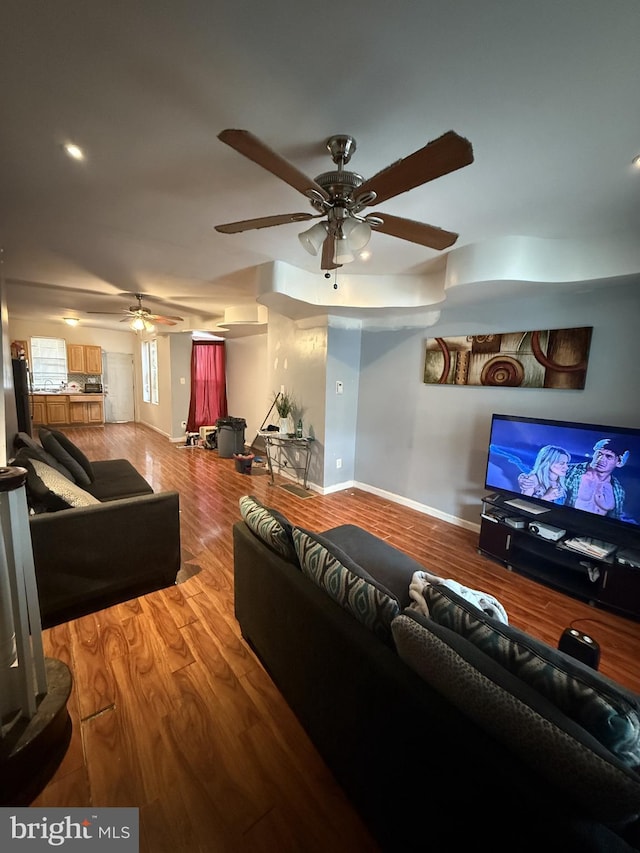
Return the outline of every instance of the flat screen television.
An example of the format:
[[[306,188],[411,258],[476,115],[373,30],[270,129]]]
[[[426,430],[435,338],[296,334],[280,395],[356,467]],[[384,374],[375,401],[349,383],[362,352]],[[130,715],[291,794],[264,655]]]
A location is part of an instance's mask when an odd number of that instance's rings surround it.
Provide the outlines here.
[[[640,526],[640,429],[636,429],[494,414],[492,420],[485,483],[485,487],[529,504],[534,510],[547,507],[551,509],[570,508],[580,514],[587,513],[618,525]]]

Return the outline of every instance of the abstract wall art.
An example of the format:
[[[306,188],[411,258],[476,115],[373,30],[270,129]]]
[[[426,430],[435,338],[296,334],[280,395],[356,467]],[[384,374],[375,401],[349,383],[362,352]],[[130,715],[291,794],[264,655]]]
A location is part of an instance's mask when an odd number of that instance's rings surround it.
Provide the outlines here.
[[[565,389],[582,390],[585,385],[592,327],[528,331],[427,339],[424,372],[424,384]]]

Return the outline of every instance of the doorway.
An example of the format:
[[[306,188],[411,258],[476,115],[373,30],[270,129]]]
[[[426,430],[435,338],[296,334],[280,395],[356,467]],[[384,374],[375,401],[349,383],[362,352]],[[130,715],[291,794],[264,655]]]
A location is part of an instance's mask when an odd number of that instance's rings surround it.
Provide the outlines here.
[[[130,422],[135,420],[133,355],[126,353],[114,353],[106,352],[104,359],[105,422],[115,423]]]

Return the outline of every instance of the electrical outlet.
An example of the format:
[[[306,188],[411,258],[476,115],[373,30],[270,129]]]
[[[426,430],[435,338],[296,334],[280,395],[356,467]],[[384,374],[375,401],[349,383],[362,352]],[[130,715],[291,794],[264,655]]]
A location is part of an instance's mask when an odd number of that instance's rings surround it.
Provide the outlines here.
[[[336,469],[341,469],[342,467],[342,460],[341,458],[337,458],[336,461]]]
[[[186,430],[187,423],[186,421],[182,421],[181,424],[182,429]]]
[[[342,381],[336,381],[336,394],[338,395],[342,395],[344,390],[343,383]]]

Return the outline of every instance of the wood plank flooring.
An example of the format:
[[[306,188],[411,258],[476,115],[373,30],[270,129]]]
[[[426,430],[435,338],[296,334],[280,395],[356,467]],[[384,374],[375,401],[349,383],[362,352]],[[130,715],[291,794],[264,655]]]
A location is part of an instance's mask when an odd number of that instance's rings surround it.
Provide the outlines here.
[[[234,460],[219,458],[217,452],[177,446],[147,427],[131,424],[109,424],[102,428],[77,428],[65,431],[92,460],[127,457],[157,491],[180,491],[183,570],[193,575],[183,583],[49,629],[44,634],[46,655],[65,661],[75,679],[69,708],[74,726],[70,748],[52,780],[31,805],[36,806],[137,806],[140,811],[142,853],[215,851],[364,853],[378,849],[300,726],[239,633],[233,614],[232,525],[240,517],[237,498],[248,493],[285,514],[291,521],[319,531],[345,523],[355,523],[403,549],[429,569],[471,587],[491,592],[504,604],[512,623],[555,646],[564,628],[573,622],[596,637],[602,648],[600,671],[639,693],[640,623],[598,610],[510,572],[476,552],[478,535],[356,489],[302,500],[271,484],[265,469],[254,466],[251,476],[236,473]]]

